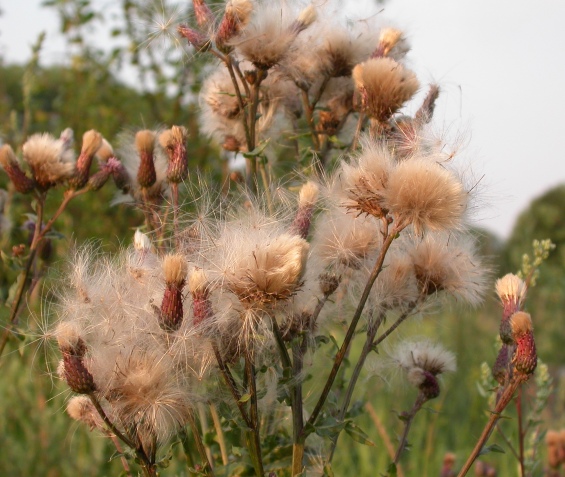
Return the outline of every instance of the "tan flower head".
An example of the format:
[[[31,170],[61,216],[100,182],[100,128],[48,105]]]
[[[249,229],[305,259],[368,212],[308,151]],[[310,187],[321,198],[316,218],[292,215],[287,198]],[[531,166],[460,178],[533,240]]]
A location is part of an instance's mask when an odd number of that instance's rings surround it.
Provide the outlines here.
[[[516,312],[522,309],[527,293],[527,288],[525,282],[517,276],[513,274],[508,274],[497,280],[495,286],[496,292],[502,303],[504,308],[504,318],[506,319]]]
[[[467,194],[461,182],[454,174],[438,164],[427,159],[414,158],[400,163],[391,171],[387,188],[385,192],[385,205],[394,217],[398,224],[407,225],[411,224],[417,234],[421,234],[426,230],[433,230],[438,231],[458,228],[461,224],[462,217],[467,205]]]
[[[352,75],[361,97],[362,109],[372,118],[384,123],[410,99],[415,94],[419,87],[419,83],[415,75],[391,58],[373,58],[354,67]]]
[[[420,241],[415,241],[409,249],[414,269],[421,293],[425,296],[444,291],[458,299],[475,306],[482,302],[489,270],[477,255],[474,241],[469,238],[452,234],[428,234]]]
[[[343,205],[355,213],[371,215],[378,218],[385,216],[388,212],[383,200],[384,194],[393,165],[392,157],[385,145],[369,140],[364,140],[361,154],[352,160],[351,164],[343,163],[340,175],[341,183],[347,198]]]
[[[30,137],[23,146],[23,155],[24,159],[28,164],[37,183],[41,189],[47,189],[71,177],[75,171],[75,165],[74,156],[72,152],[64,141],[60,139],[55,139],[52,135],[44,133],[45,134],[35,134]]]

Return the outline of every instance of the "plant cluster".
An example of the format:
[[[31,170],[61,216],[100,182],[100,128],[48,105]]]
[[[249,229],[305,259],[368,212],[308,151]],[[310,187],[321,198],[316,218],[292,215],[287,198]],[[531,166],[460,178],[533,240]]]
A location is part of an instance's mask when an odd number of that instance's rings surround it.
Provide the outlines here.
[[[215,61],[200,91],[201,129],[227,151],[244,155],[245,178],[219,197],[188,185],[201,180],[189,172],[190,139],[182,125],[159,131],[141,130],[115,150],[94,130],[85,133],[80,154],[75,161],[69,129],[56,138],[47,134],[31,136],[21,149],[26,171],[9,145],[0,149],[0,162],[17,192],[35,197],[34,235],[13,305],[10,325],[15,322],[39,250],[46,245],[49,231],[70,200],[83,193],[100,189],[111,177],[119,190],[118,201],[133,202],[144,211],[145,225],[135,233],[133,244],[114,257],[104,256],[91,247],[75,251],[66,281],[57,287],[56,322],[49,334],[56,339],[60,357],[57,373],[73,393],[67,404],[68,415],[113,440],[127,475],[133,475],[135,461],[146,476],[154,476],[172,460],[171,445],[181,442],[192,475],[332,475],[332,459],[342,431],[360,443],[374,445],[352,418],[360,411],[351,402],[365,363],[399,327],[432,310],[448,297],[472,306],[480,304],[490,277],[466,223],[474,189],[455,165],[455,154],[429,128],[439,88],[433,84],[413,117],[399,112],[421,87],[402,59],[409,48],[400,31],[365,21],[345,22],[330,8],[292,2],[229,0],[216,15],[203,0],[194,0],[194,21],[177,29],[199,55],[208,55]],[[531,316],[524,311],[525,293],[534,275],[529,268],[527,281],[510,274],[495,285],[502,304],[501,349],[492,373],[498,382],[492,416],[459,476],[465,475],[483,448],[503,410],[536,369],[537,359]],[[398,475],[412,423],[423,406],[440,395],[442,374],[455,371],[455,356],[434,341],[401,341],[376,358],[376,369],[401,368],[415,393],[414,406],[398,415],[404,426],[397,446],[390,451],[389,475]],[[289,191],[276,180],[276,160],[292,150],[297,168]],[[44,224],[43,212],[48,193],[57,186],[66,190],[58,211]],[[353,341],[360,341],[361,353],[347,368]],[[7,327],[0,347],[2,352],[11,332]],[[95,156],[100,161],[97,173],[90,172]],[[190,206],[182,210],[183,196]]]

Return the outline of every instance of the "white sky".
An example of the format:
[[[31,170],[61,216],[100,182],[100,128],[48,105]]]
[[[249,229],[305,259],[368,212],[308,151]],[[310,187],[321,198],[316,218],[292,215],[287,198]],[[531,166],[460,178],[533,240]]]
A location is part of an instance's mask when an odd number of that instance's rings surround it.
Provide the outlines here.
[[[389,0],[384,7],[384,15],[407,33],[411,43],[410,66],[417,72],[422,84],[433,80],[439,82],[442,90],[435,117],[435,123],[451,132],[462,131],[467,137],[466,158],[475,177],[485,176],[481,182],[481,208],[474,221],[503,237],[508,236],[517,216],[531,200],[553,186],[565,182],[565,155],[560,147],[565,133],[565,122],[562,118],[565,110],[565,3],[561,0],[540,0],[535,3],[522,0]],[[0,51],[7,61],[25,62],[29,57],[30,46],[43,29],[48,35],[42,59],[44,63],[61,61],[64,57],[64,44],[58,36],[57,18],[50,9],[39,8],[41,0],[0,0],[0,7],[4,13],[0,18]],[[354,10],[364,11],[371,0],[354,1]],[[93,0],[103,6],[113,5],[112,0]]]

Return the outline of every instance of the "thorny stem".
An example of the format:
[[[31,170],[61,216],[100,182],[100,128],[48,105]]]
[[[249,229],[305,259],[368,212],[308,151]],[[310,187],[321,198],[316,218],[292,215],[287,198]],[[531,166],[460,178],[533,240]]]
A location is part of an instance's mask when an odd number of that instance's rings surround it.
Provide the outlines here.
[[[518,461],[520,461],[520,457],[518,453],[512,444],[512,443],[508,437],[501,428],[500,423],[497,423],[495,427],[498,432],[507,445],[511,452]]]
[[[204,471],[205,475],[209,475],[213,477],[214,473],[210,462],[207,455],[205,446],[204,445],[192,410],[188,411],[188,422],[195,440],[196,446],[202,462],[203,463]]]
[[[285,368],[292,368],[292,363],[289,354],[281,334],[280,328],[277,323],[275,318],[271,316],[271,321],[273,333],[281,356],[281,360]]]
[[[387,251],[395,238],[400,231],[400,227],[394,227],[392,231],[388,233],[382,247],[378,258],[368,280],[348,330],[341,347],[335,357],[333,366],[321,395],[307,423],[309,428],[313,426],[323,407],[347,352],[363,310],[373,285],[381,271]],[[303,428],[302,437],[304,440],[306,436]]]
[[[364,113],[360,112],[355,132],[350,148],[351,151],[355,151],[358,145],[359,138],[364,125],[366,121],[366,117]]]
[[[292,476],[300,475],[303,469],[304,445],[300,438],[304,425],[303,410],[302,387],[301,376],[303,368],[303,358],[304,348],[301,343],[292,343],[293,360],[292,365],[294,379],[298,381],[293,385],[292,396],[293,437]],[[303,336],[303,341],[307,338]]]
[[[349,382],[342,404],[337,417],[337,421],[343,421],[347,412],[356,384],[365,363],[367,357],[373,348],[375,336],[385,316],[383,312],[376,321],[368,324],[367,335],[362,351],[351,376]],[[339,437],[339,433],[332,441],[328,462],[331,462],[336,448]]]
[[[522,388],[519,388],[515,402],[517,412],[518,428],[519,454],[520,476],[525,477],[524,456],[524,442],[525,432],[523,428],[523,423],[522,400]]]
[[[245,368],[249,389],[248,391],[250,395],[250,412],[252,440],[252,444],[249,448],[257,477],[263,477],[264,473],[261,451],[260,436],[260,427],[257,403],[257,393],[255,371],[255,366],[253,360],[252,352],[248,349],[245,354]]]
[[[393,461],[395,465],[399,462],[401,455],[405,449],[407,444],[407,439],[413,420],[415,416],[422,407],[422,405],[428,400],[421,391],[418,395],[412,408],[408,413],[403,413],[404,425],[404,430],[398,447]]]
[[[136,455],[141,463],[144,473],[148,477],[156,477],[156,473],[155,464],[148,457],[145,452],[130,439],[123,434],[113,423],[108,417],[97,398],[93,394],[89,394],[88,396],[100,416],[109,429],[114,434],[127,445],[135,451]]]
[[[179,244],[179,240],[180,240],[178,232],[178,214],[179,202],[178,183],[171,183],[170,186],[171,186],[173,206],[173,230],[177,247]]]
[[[516,390],[528,377],[523,376],[515,376],[505,389],[497,403],[494,410],[491,413],[488,421],[484,428],[482,433],[470,455],[459,473],[457,477],[461,477],[465,476],[480,453],[484,445],[489,438],[494,428],[501,416],[502,411],[506,408]]]
[[[37,215],[32,243],[30,247],[30,252],[24,269],[20,275],[22,277],[20,283],[13,301],[7,325],[2,335],[0,343],[0,356],[2,355],[11,333],[11,329],[17,318],[19,309],[24,293],[30,282],[30,272],[35,260],[37,249],[42,236],[41,232],[45,199],[45,194],[39,194],[37,197],[36,215]]]
[[[369,414],[374,423],[376,428],[384,443],[388,453],[391,459],[394,459],[395,455],[395,450],[393,446],[390,438],[384,426],[371,403],[367,402],[365,405],[365,408]],[[397,464],[397,469],[396,469],[398,477],[404,477],[403,470],[401,464]]]
[[[225,466],[227,465],[229,460],[224,436],[219,415],[215,405],[211,402],[209,405],[212,418],[216,432],[222,460],[222,464]]]
[[[310,103],[308,96],[308,92],[303,89],[301,93],[302,95],[302,99],[306,120],[311,133],[314,149],[318,152],[320,147],[319,140],[317,133],[315,129],[313,113],[313,108]]]

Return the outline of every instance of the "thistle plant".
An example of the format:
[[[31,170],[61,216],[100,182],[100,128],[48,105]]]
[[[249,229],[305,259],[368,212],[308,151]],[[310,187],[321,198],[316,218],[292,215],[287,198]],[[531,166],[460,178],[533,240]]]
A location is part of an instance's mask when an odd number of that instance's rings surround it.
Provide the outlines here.
[[[113,257],[82,247],[71,258],[66,278],[56,289],[55,322],[49,333],[58,343],[58,375],[73,395],[66,406],[70,416],[112,440],[129,475],[138,464],[145,476],[155,476],[169,464],[171,445],[181,442],[191,475],[310,475],[319,464],[331,476],[332,460],[342,431],[360,442],[373,444],[350,416],[352,398],[367,359],[417,315],[426,315],[449,298],[474,307],[481,302],[489,275],[469,231],[468,218],[474,191],[457,168],[455,154],[429,129],[440,88],[433,84],[413,117],[401,114],[421,85],[402,60],[409,47],[400,30],[340,19],[340,8],[305,6],[296,2],[229,0],[214,12],[203,0],[193,1],[193,19],[178,26],[178,34],[212,63],[199,95],[201,132],[211,137],[222,149],[245,159],[245,181],[216,198],[197,171],[189,170],[191,141],[185,126],[123,134],[122,144],[114,150],[96,131],[86,132],[78,161],[71,159],[68,131],[58,140],[46,135],[31,138],[22,150],[31,173],[24,172],[11,149],[2,149],[1,163],[19,193],[33,193],[38,200],[33,252],[72,197],[99,188],[111,177],[119,190],[116,202],[131,202],[143,211],[145,222],[134,235],[133,244]],[[514,276],[501,279],[496,286],[504,307],[501,325],[502,350],[496,366],[500,387],[492,427],[518,387],[532,375],[537,363],[531,316],[522,309],[528,283]],[[399,340],[391,358],[418,392],[411,409],[401,414],[404,427],[388,471],[400,470],[411,426],[422,406],[441,395],[440,375],[455,370],[455,356],[435,342]],[[42,227],[42,210],[47,191],[58,185],[67,188],[59,211]],[[277,161],[288,158],[290,150],[297,169],[285,183],[277,180]],[[350,370],[344,365],[356,340],[362,350]],[[488,427],[462,472],[464,476],[491,431]],[[336,349],[329,362],[321,352],[331,333]],[[212,421],[219,454],[207,438]],[[89,174],[94,156],[99,156],[99,173]],[[315,369],[319,380],[308,379]]]

